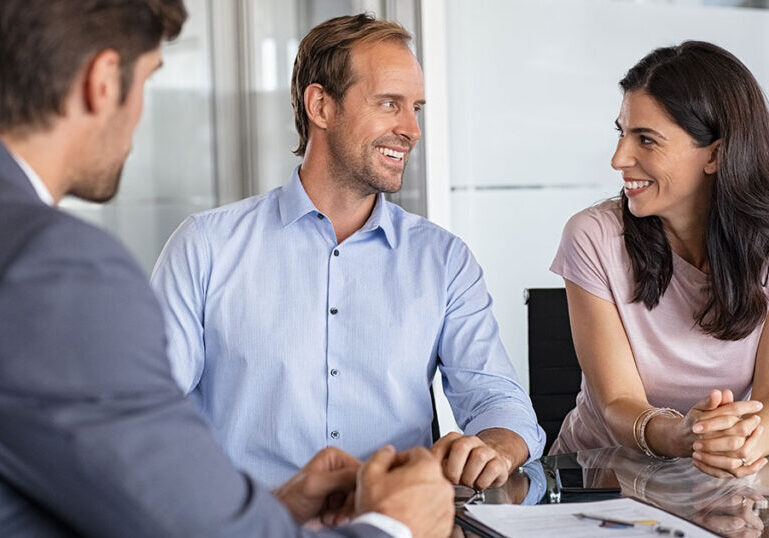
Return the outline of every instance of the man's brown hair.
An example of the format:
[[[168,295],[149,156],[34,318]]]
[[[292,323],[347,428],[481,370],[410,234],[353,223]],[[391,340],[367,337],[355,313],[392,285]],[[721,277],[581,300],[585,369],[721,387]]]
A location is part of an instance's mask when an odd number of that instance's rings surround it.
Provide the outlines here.
[[[188,14],[181,0],[0,0],[0,132],[21,128],[45,128],[53,115],[63,115],[64,103],[79,70],[97,54],[110,48],[119,54],[121,63],[121,92],[124,99],[131,84],[134,64],[139,56],[158,47],[162,39],[173,39],[179,34]]]
[[[342,100],[347,90],[354,81],[350,61],[350,52],[355,45],[392,40],[399,41],[407,46],[411,38],[410,33],[397,22],[378,20],[368,13],[334,18],[314,27],[301,41],[293,68],[291,94],[296,127],[299,137],[299,144],[294,153],[300,156],[304,155],[307,145],[309,130],[309,122],[304,103],[304,94],[307,87],[315,83],[320,84],[329,95],[338,102]]]

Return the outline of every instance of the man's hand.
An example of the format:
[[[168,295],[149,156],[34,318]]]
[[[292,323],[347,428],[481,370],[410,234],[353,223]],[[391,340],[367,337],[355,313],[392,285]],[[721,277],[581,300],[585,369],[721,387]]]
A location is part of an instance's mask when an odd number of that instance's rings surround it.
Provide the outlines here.
[[[501,486],[506,482],[511,471],[523,463],[528,457],[528,447],[521,437],[512,431],[500,428],[493,428],[481,432],[476,436],[464,436],[455,432],[450,433],[438,440],[431,449],[435,455],[446,454],[442,457],[445,476],[454,484],[459,484],[478,489]]]
[[[409,527],[415,538],[444,538],[450,535],[454,520],[454,489],[442,475],[439,460],[424,448],[418,447],[396,454],[393,446],[386,446],[378,451],[360,468],[355,498],[355,511],[357,515],[369,512],[377,512],[397,520]]]
[[[297,522],[301,524],[320,516],[324,521],[337,520],[348,514],[341,513],[352,508],[344,504],[345,496],[354,490],[357,472],[361,464],[356,458],[337,448],[329,447],[318,452],[296,475],[272,492],[289,510]]]

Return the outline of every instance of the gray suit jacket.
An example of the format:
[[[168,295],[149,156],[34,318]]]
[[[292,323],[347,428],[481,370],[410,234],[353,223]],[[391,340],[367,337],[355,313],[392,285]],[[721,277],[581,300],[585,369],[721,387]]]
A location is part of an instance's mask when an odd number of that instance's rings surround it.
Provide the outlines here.
[[[122,537],[315,536],[297,526],[282,504],[245,474],[235,469],[209,433],[206,424],[175,384],[165,354],[164,325],[159,308],[144,275],[124,248],[106,233],[41,202],[23,172],[0,143],[0,536],[115,536]],[[323,532],[317,536],[383,537],[384,533],[368,525],[354,525]]]

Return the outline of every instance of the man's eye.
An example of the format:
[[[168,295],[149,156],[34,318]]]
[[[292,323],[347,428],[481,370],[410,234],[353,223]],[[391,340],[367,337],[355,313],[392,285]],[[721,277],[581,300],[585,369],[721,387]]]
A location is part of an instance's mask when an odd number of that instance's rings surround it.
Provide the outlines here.
[[[387,108],[392,109],[396,107],[396,103],[393,101],[385,101],[381,104],[383,104],[383,107]]]
[[[650,145],[654,143],[655,141],[651,138],[647,136],[643,135],[639,135],[639,141],[640,141],[642,145]]]

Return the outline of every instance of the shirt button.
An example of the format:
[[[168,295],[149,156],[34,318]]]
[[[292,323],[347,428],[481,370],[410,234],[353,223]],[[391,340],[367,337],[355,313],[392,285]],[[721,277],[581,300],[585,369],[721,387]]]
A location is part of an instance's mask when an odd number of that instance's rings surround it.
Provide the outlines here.
[[[337,439],[340,437],[340,433],[337,431],[332,431],[330,435],[333,439]]]
[[[334,307],[333,306],[330,310],[330,312],[332,315],[336,315],[338,313],[338,309]]]
[[[322,220],[323,218],[324,220],[324,215],[320,213],[317,214],[318,219]]]
[[[339,250],[337,249],[336,248],[333,252],[334,256],[339,256],[340,254]]]
[[[330,375],[336,377],[338,374],[339,373],[337,369],[331,369],[330,371]]]

